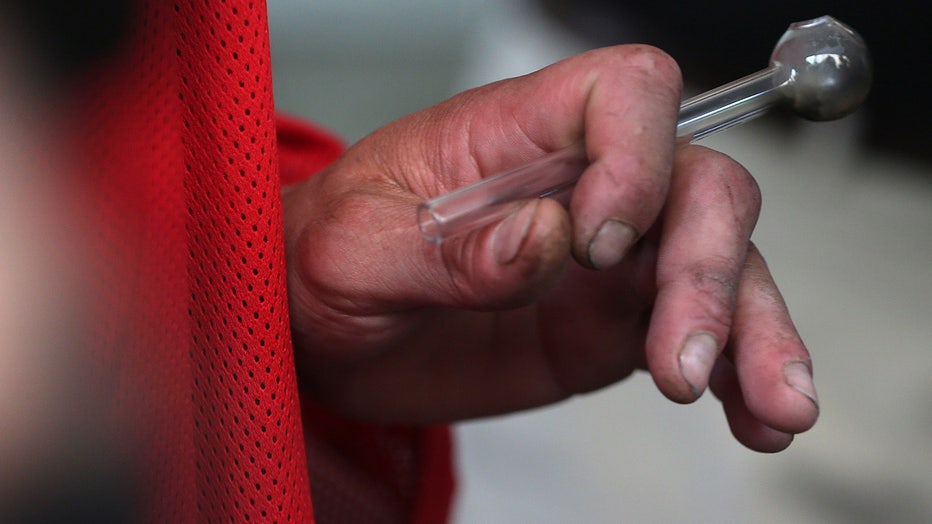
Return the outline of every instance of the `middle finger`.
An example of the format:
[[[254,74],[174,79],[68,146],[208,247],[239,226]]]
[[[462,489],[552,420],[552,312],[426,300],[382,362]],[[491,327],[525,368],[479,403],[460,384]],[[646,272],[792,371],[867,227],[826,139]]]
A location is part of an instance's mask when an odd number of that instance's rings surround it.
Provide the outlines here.
[[[687,146],[677,151],[671,188],[664,211],[657,266],[657,294],[646,345],[648,367],[659,389],[669,398],[678,402],[692,402],[707,388],[710,372],[729,335],[736,301],[737,286],[752,232],[760,211],[760,192],[753,179],[743,167],[723,154],[697,146]]]

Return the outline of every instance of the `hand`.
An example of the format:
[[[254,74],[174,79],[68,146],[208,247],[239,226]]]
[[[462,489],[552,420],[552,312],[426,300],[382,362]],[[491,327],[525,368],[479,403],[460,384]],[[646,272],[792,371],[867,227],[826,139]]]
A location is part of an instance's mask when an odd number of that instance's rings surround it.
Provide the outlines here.
[[[351,416],[388,422],[423,423],[456,420],[535,407],[611,384],[645,367],[665,395],[676,402],[693,402],[708,386],[721,399],[734,435],[753,450],[778,451],[815,423],[818,413],[808,356],[762,257],[749,240],[761,203],[756,183],[742,167],[723,155],[695,146],[676,147],[674,135],[681,92],[680,72],[669,56],[645,46],[622,46],[589,52],[528,75],[475,89],[393,123],[359,142],[326,171],[284,194],[291,314],[302,383],[325,405]],[[502,222],[434,246],[422,239],[414,220],[418,203],[583,139],[591,164],[577,184],[568,209],[548,199],[529,201]]]

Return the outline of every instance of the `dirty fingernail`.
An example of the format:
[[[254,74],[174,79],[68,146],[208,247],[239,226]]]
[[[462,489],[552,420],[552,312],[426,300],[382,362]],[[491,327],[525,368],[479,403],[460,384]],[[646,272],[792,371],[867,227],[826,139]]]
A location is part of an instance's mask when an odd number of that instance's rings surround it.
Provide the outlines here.
[[[788,385],[808,398],[818,407],[818,399],[813,380],[811,369],[809,365],[802,361],[794,361],[785,365],[784,370],[784,374],[785,380]]]
[[[718,356],[718,343],[713,335],[706,333],[696,333],[688,336],[680,352],[679,359],[680,371],[693,393],[697,398],[702,395],[708,384],[712,368]]]
[[[608,219],[601,225],[588,246],[587,255],[590,265],[596,269],[605,269],[613,266],[620,262],[629,248],[637,240],[637,233],[633,227],[617,219]]]
[[[496,228],[493,234],[492,247],[495,258],[498,263],[504,265],[508,264],[515,260],[530,229],[535,213],[540,201],[532,200],[519,208],[501,222]]]

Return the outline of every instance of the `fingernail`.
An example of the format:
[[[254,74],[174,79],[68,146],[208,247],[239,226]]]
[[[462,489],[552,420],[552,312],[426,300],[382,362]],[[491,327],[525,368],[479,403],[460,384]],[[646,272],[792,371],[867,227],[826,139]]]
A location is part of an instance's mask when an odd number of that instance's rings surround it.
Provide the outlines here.
[[[718,343],[713,335],[706,333],[696,333],[688,336],[683,346],[679,356],[680,371],[696,398],[702,395],[708,384],[712,368],[718,355]]]
[[[635,229],[629,225],[617,219],[608,219],[601,225],[589,244],[587,251],[587,255],[590,265],[596,269],[605,269],[613,266],[620,262],[637,237]]]
[[[515,260],[529,231],[538,205],[540,200],[533,200],[522,206],[502,221],[496,228],[493,234],[492,247],[495,258],[498,263],[504,265],[508,264]]]
[[[811,369],[808,364],[802,361],[794,361],[784,365],[784,374],[785,380],[788,385],[808,398],[818,407],[819,403],[814,384]]]

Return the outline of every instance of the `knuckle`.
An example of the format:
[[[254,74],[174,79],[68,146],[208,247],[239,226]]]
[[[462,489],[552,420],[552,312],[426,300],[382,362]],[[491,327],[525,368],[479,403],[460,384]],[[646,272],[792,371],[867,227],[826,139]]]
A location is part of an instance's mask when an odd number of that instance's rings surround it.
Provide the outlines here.
[[[688,172],[687,178],[694,183],[703,185],[710,194],[718,194],[733,210],[738,217],[749,217],[756,220],[762,207],[762,194],[756,179],[739,163],[725,154],[699,146],[688,146],[677,157],[677,170],[684,170]]]
[[[728,261],[714,261],[695,265],[686,269],[686,277],[694,294],[694,299],[699,303],[701,308],[700,313],[703,318],[711,321],[719,327],[727,329],[731,326],[738,293],[738,273]]]
[[[741,165],[723,154],[724,159],[720,164],[720,176],[722,184],[726,187],[731,198],[732,204],[739,214],[756,217],[760,212],[762,196],[759,186],[753,176]]]
[[[666,52],[656,47],[644,44],[627,44],[618,46],[598,49],[589,53],[588,57],[592,60],[593,70],[596,77],[617,78],[637,78],[642,80],[644,84],[651,86],[653,91],[658,91],[673,95],[678,99],[682,90],[682,74],[678,63]]]
[[[631,44],[625,47],[625,63],[627,68],[640,70],[653,77],[679,89],[681,81],[681,72],[678,64],[671,56],[664,51],[656,47],[643,44]]]

